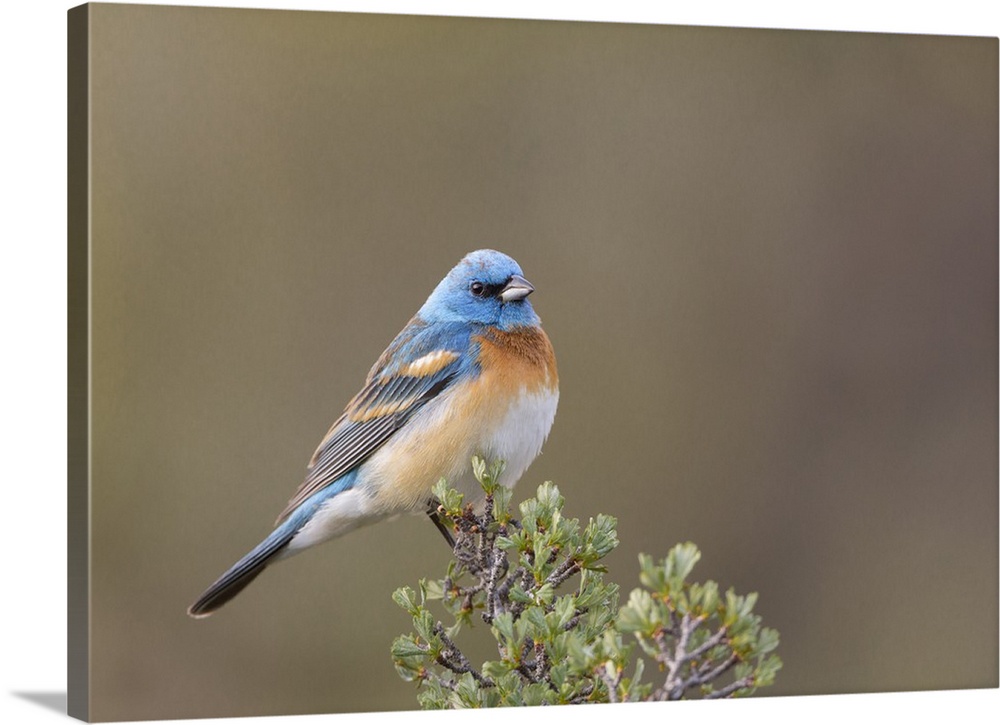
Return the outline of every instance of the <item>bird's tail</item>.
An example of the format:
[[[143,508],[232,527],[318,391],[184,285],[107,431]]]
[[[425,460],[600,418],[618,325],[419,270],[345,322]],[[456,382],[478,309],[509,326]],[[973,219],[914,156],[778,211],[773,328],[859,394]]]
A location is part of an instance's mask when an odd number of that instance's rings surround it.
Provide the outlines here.
[[[248,585],[270,564],[319,542],[322,538],[306,543],[299,541],[297,546],[289,548],[289,544],[310,520],[333,498],[345,492],[353,486],[357,473],[356,469],[344,475],[333,484],[318,491],[304,501],[266,538],[215,581],[188,609],[188,615],[197,618],[206,617],[237,595]],[[356,527],[364,518],[363,513],[348,505],[348,511],[339,513],[342,520],[339,526],[335,528],[338,535]],[[335,534],[328,532],[327,538]]]
[[[261,573],[277,554],[285,548],[296,533],[298,526],[286,524],[278,528],[215,581],[187,610],[188,614],[195,618],[206,617],[222,606],[239,593]]]

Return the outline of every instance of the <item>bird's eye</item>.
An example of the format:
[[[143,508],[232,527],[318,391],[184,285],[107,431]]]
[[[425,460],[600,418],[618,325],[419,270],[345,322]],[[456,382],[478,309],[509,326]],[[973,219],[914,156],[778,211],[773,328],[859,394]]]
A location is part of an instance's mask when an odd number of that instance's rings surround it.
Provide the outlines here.
[[[482,297],[486,293],[486,288],[484,284],[480,282],[476,281],[470,285],[470,290],[473,295],[478,297]]]

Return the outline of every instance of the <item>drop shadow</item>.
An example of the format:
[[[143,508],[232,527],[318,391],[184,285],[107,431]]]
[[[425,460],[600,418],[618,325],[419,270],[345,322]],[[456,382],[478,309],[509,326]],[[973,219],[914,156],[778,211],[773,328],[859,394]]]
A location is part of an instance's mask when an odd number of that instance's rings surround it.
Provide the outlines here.
[[[64,715],[67,714],[67,708],[68,696],[66,692],[12,692],[11,694],[33,703],[47,709],[57,712]]]

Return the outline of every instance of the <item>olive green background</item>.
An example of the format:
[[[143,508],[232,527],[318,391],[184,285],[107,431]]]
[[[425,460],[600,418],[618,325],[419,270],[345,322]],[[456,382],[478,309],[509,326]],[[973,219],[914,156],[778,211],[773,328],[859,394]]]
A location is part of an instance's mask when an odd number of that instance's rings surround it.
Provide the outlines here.
[[[783,670],[769,695],[993,686],[998,684],[997,430],[997,39],[113,5],[91,5],[92,458],[91,715],[98,720],[413,709],[416,692],[393,672],[388,645],[410,622],[389,598],[393,588],[442,573],[449,554],[430,522],[415,516],[365,529],[270,569],[241,596],[208,620],[191,621],[184,610],[203,588],[263,536],[300,481],[311,452],[376,358],[449,268],[467,251],[489,245],[515,256],[538,291],[532,298],[557,351],[563,394],[550,440],[517,489],[519,499],[550,478],[566,493],[570,516],[616,515],[622,543],[608,564],[626,592],[637,584],[637,552],[662,555],[677,541],[694,540],[704,552],[695,577],[760,593],[759,613],[782,634]],[[487,633],[479,628],[472,650],[488,655]]]

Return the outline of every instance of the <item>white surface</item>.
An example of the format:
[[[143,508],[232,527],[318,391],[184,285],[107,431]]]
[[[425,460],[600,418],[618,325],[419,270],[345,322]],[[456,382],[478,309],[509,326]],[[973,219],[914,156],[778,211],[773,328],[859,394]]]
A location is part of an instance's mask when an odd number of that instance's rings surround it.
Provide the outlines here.
[[[53,709],[65,694],[65,578],[65,397],[65,67],[66,9],[77,3],[22,0],[5,6],[1,44],[4,97],[3,123],[3,250],[0,281],[3,340],[3,451],[7,464],[3,489],[5,572],[2,588],[0,722],[24,724],[62,722],[66,716]],[[450,2],[429,0],[296,2],[175,2],[159,0],[159,4],[312,9],[648,22],[755,27],[811,28],[945,34],[998,35],[998,3],[962,0],[935,4],[845,0],[823,3],[746,1],[679,3],[621,0],[613,2]],[[676,703],[670,713],[676,717],[719,720],[809,722],[941,721],[1000,711],[1000,690],[959,692],[760,699],[711,705]],[[544,713],[559,723],[608,717],[604,708],[562,708]],[[629,706],[628,716],[651,722],[664,716],[663,706]],[[242,722],[275,724],[318,722],[327,716],[252,718]],[[384,723],[392,714],[339,716],[341,723]],[[497,722],[510,715],[501,711],[477,715],[477,722]],[[440,714],[407,715],[417,723],[439,722]],[[225,723],[233,720],[170,721],[174,722]]]

